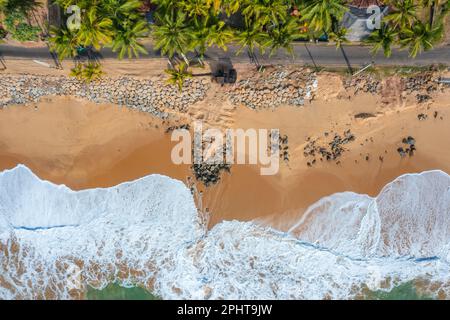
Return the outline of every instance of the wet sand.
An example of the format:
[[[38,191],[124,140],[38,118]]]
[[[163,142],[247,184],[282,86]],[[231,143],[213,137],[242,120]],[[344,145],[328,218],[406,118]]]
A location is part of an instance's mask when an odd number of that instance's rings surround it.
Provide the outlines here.
[[[115,106],[103,104],[96,104],[72,98],[55,98],[38,104],[36,109],[34,105],[9,107],[0,111],[0,164],[2,169],[14,166],[18,163],[24,163],[41,177],[57,183],[65,184],[75,190],[96,187],[108,187],[122,182],[136,179],[148,174],[157,173],[171,176],[184,181],[189,170],[188,166],[171,166],[170,154],[171,148],[170,135],[165,134],[162,121],[146,114]]]
[[[425,106],[419,108],[415,106],[407,107],[401,112],[394,110],[370,119],[362,120],[355,120],[353,114],[373,111],[377,99],[370,95],[364,95],[348,100],[317,101],[304,108],[283,107],[274,111],[255,111],[243,108],[238,111],[236,127],[280,128],[281,135],[288,135],[290,159],[288,163],[281,162],[279,175],[262,178],[257,170],[239,166],[233,167],[231,176],[225,174],[224,183],[212,187],[206,198],[213,209],[212,221],[217,222],[223,219],[256,219],[285,230],[312,204],[323,197],[337,192],[350,191],[376,196],[385,185],[402,174],[435,169],[440,169],[450,173],[450,150],[446,147],[450,142],[450,107],[448,94],[433,104],[429,111]],[[338,161],[319,162],[311,168],[307,166],[303,151],[307,137],[322,136],[323,141],[329,141],[333,135],[332,131],[341,134],[348,129],[356,135],[356,141],[344,146],[347,150]],[[412,135],[416,140],[417,151],[414,156],[401,158],[397,151],[397,147],[403,147],[402,138]],[[417,114],[423,112],[430,114],[426,121],[418,121]],[[434,119],[431,115],[437,109],[444,120]],[[328,132],[330,137],[324,138],[324,132]]]
[[[211,213],[211,226],[223,220],[257,220],[285,230],[297,220],[308,206],[323,197],[336,192],[351,191],[376,195],[384,185],[402,174],[440,168],[450,174],[450,103],[450,92],[437,95],[431,105],[417,105],[406,100],[400,105],[380,106],[380,97],[365,93],[349,99],[339,98],[324,85],[318,99],[302,108],[286,106],[273,110],[256,111],[243,107],[232,107],[225,101],[209,101],[193,107],[191,117],[207,119],[211,125],[239,128],[279,128],[282,135],[288,135],[290,162],[280,162],[280,172],[274,176],[259,176],[259,166],[233,165],[230,174],[224,173],[218,184],[208,188],[200,187],[204,192],[203,204]],[[174,144],[170,140],[170,134],[165,133],[165,128],[174,123],[165,123],[147,114],[110,105],[98,105],[69,97],[44,100],[36,105],[10,107],[0,110],[0,170],[13,167],[19,163],[25,164],[42,178],[77,189],[96,187],[106,187],[154,173],[163,174],[184,181],[192,174],[188,165],[177,166],[170,161],[170,152]],[[311,168],[306,165],[303,149],[308,137],[318,137],[324,144],[336,133],[342,134],[348,128],[355,134],[356,140],[348,145],[339,163],[320,161]],[[401,139],[411,134],[416,140],[417,153],[412,157],[401,158],[396,150],[402,145]],[[363,120],[353,118],[359,112],[373,112],[376,117]],[[428,119],[422,122],[417,119],[417,113],[428,113]],[[434,120],[433,111],[439,111],[439,117]],[[185,122],[188,118],[180,119],[179,123]],[[208,118],[213,109],[215,114]],[[326,131],[330,137],[323,136]]]

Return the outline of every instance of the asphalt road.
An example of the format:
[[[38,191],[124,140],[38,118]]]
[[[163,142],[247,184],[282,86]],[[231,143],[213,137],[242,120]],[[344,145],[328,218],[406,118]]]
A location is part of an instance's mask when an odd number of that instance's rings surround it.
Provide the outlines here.
[[[353,68],[357,68],[373,61],[376,65],[389,66],[395,65],[421,66],[440,63],[450,65],[450,45],[446,45],[420,54],[414,59],[410,58],[406,50],[402,50],[394,49],[391,57],[386,59],[380,51],[374,58],[370,52],[370,48],[366,46],[347,45],[344,50]],[[315,44],[311,43],[306,46],[302,43],[295,43],[295,59],[282,50],[269,59],[266,54],[265,56],[258,55],[260,62],[264,64],[272,62],[283,63],[312,64],[311,58],[306,49],[308,48],[317,65],[322,66],[345,66],[346,64],[341,51],[336,49],[332,44]],[[3,44],[0,47],[0,55],[4,58],[7,63],[7,58],[22,59],[52,59],[52,58],[46,47],[28,48],[14,46]],[[232,62],[247,62],[249,59],[245,51],[241,54],[236,56],[237,47],[230,47],[227,52],[217,49],[212,49],[208,51],[207,56],[213,59],[222,58],[230,58]],[[150,59],[161,56],[149,45],[146,46],[150,55],[144,55],[139,59]],[[109,59],[116,58],[116,53],[113,53],[110,49],[106,48],[101,51],[102,59]]]

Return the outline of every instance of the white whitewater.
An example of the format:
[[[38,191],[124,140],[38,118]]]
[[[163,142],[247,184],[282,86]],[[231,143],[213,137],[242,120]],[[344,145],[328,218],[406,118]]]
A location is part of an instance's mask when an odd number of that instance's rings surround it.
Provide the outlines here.
[[[310,207],[302,219],[286,233],[247,222],[233,221],[220,223],[208,232],[201,223],[191,193],[183,183],[160,175],[153,175],[110,188],[75,191],[39,179],[27,167],[20,166],[0,173],[0,298],[74,298],[87,284],[100,288],[114,280],[126,285],[137,284],[148,288],[165,299],[181,298],[270,299],[320,299],[325,298],[346,299],[356,297],[363,288],[387,290],[395,285],[419,278],[442,297],[450,298],[450,176],[440,170],[401,176],[386,186],[376,198],[348,192],[326,197]],[[78,287],[72,282],[75,269],[78,281]]]

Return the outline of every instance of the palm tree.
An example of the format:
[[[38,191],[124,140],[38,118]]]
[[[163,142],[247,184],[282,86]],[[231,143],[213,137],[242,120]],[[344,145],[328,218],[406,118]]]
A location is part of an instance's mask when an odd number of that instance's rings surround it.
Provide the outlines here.
[[[157,6],[158,10],[158,14],[159,13],[162,15],[168,14],[174,10],[178,3],[177,1],[171,0],[151,0],[151,3]]]
[[[81,63],[77,63],[74,68],[71,69],[70,76],[76,77],[78,80],[87,82],[87,83],[98,80],[102,77],[104,73],[101,69],[101,65],[97,62],[89,61],[89,62],[85,64]]]
[[[159,24],[154,27],[152,34],[155,40],[155,48],[160,49],[162,55],[168,55],[171,59],[175,54],[179,54],[183,56],[192,49],[194,37],[193,29],[189,26],[186,16],[183,12],[179,11],[177,13],[173,10],[169,13],[165,14],[162,16],[158,16]]]
[[[261,25],[266,25],[269,23],[273,23],[277,24],[283,22],[287,19],[288,13],[288,7],[286,1],[282,0],[244,0],[242,7],[242,13],[247,21],[257,21]]]
[[[438,42],[442,38],[444,29],[442,23],[439,23],[437,26],[433,27],[420,21],[416,21],[412,27],[403,30],[400,35],[400,42],[403,47],[408,47],[410,56],[414,58],[423,51],[426,51],[432,49],[434,44]]]
[[[113,31],[112,29],[113,23],[111,19],[102,17],[97,14],[97,8],[93,6],[88,9],[85,14],[82,18],[82,22],[78,31],[77,35],[79,44],[85,47],[91,46],[98,50],[103,46],[112,42]]]
[[[228,1],[218,0],[205,0],[207,5],[212,9],[214,14],[215,14],[219,13],[221,9],[223,4]],[[235,1],[237,0],[232,0]]]
[[[260,28],[262,27],[256,23],[251,24],[247,23],[245,29],[241,31],[238,31],[235,37],[240,48],[238,49],[236,54],[239,55],[246,47],[250,60],[259,68],[260,66],[258,60],[255,53],[255,49],[258,47],[261,53],[264,53],[265,49],[270,43],[270,39],[268,34]]]
[[[129,19],[124,21],[119,24],[112,43],[112,48],[113,52],[118,52],[118,58],[121,59],[126,55],[130,58],[135,57],[139,57],[139,54],[149,54],[143,45],[143,44],[138,41],[138,39],[146,35],[149,31],[147,22],[144,20],[133,20]]]
[[[61,61],[67,58],[73,58],[77,55],[78,39],[76,34],[63,26],[59,28],[52,26],[50,29],[50,36],[48,40],[49,47],[51,51],[57,54],[59,61]]]
[[[308,21],[311,29],[316,32],[323,32],[328,33],[336,22],[341,20],[344,14],[348,10],[347,8],[342,0],[307,0],[303,9],[303,16],[300,21]]]
[[[371,52],[374,56],[379,50],[383,49],[385,57],[390,57],[392,53],[391,46],[396,42],[397,38],[398,32],[388,24],[383,24],[380,29],[378,29],[372,32],[366,41],[374,45],[371,50]]]
[[[209,26],[209,31],[207,39],[206,37],[206,42],[209,47],[214,46],[214,45],[227,52],[227,44],[234,39],[234,34],[232,30],[226,26],[225,22],[221,21],[217,21],[217,22]]]
[[[147,52],[145,48],[139,40],[139,38],[146,36],[149,29],[142,12],[140,12],[142,5],[142,0],[54,0],[60,7],[65,9],[73,5],[77,5],[81,10],[81,22],[78,30],[69,30],[67,26],[63,25],[58,29],[53,27],[51,31],[51,37],[49,41],[49,45],[52,52],[56,52],[59,56],[59,60],[69,57],[76,57],[78,53],[77,49],[87,49],[89,54],[100,49],[105,46],[110,46],[114,52],[118,52],[118,58],[121,59],[126,56],[129,58],[136,57]],[[93,69],[93,65],[86,70]],[[91,55],[88,59],[92,59]]]
[[[83,80],[83,64],[81,63],[77,63],[71,70],[69,76],[73,77],[81,81]]]
[[[270,56],[272,56],[278,49],[283,48],[294,58],[294,51],[292,43],[294,41],[300,37],[300,35],[298,31],[299,29],[298,19],[290,17],[286,22],[277,25],[270,29]]]
[[[182,88],[185,80],[192,77],[192,73],[188,70],[188,64],[184,62],[182,62],[171,69],[164,70],[169,76],[168,80],[167,78],[167,83],[171,85],[177,85],[179,90],[182,91]]]
[[[240,9],[242,0],[205,0],[208,1],[214,1],[215,3],[219,3],[218,8],[222,7],[224,8],[227,15],[229,16],[232,14],[236,13]],[[214,7],[217,7],[217,5],[214,5]]]
[[[197,50],[201,59],[203,59],[205,53],[207,48],[215,45],[221,49],[227,52],[227,44],[233,39],[234,35],[232,31],[226,26],[224,22],[215,17],[208,16],[197,20],[193,23],[192,27],[194,35],[193,43],[193,47]]]
[[[336,49],[340,49],[346,63],[349,71],[351,75],[353,71],[351,67],[350,62],[346,54],[344,49],[343,44],[348,42],[348,41],[347,37],[346,39],[347,29],[342,27],[338,29],[330,34],[330,39],[331,39],[335,42],[336,48]]]
[[[385,21],[393,23],[395,27],[405,28],[406,27],[410,27],[417,21],[417,17],[416,13],[417,7],[414,0],[390,0],[390,3],[394,9],[394,11],[385,17]]]
[[[142,15],[137,11],[142,7],[142,2],[139,0],[102,0],[101,3],[100,10],[101,10],[100,14],[105,17],[115,20],[119,21],[125,18],[130,19],[140,18]]]
[[[104,72],[101,69],[101,65],[99,64],[101,63],[89,61],[85,66],[83,72],[83,76],[84,80],[88,82],[95,81],[99,79],[103,76]]]
[[[187,12],[189,17],[193,17],[195,18],[200,17],[204,17],[209,16],[209,11],[211,4],[212,3],[209,3],[204,0],[183,0],[185,1],[180,1],[179,4],[180,8],[185,12]]]

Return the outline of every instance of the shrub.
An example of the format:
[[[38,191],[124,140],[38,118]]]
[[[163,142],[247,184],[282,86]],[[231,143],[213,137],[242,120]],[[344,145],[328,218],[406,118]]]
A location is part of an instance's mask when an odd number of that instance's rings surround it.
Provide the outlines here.
[[[4,22],[6,30],[11,33],[12,38],[21,42],[26,41],[34,41],[38,40],[40,31],[41,31],[39,27],[32,26],[26,22],[24,14],[17,11],[15,11],[9,14],[8,14]]]
[[[78,63],[75,67],[71,69],[70,76],[74,77],[81,81],[87,82],[87,83],[98,80],[103,76],[104,72],[102,71],[100,63],[90,61],[86,63]]]
[[[23,42],[24,41],[37,41],[39,38],[40,29],[41,28],[32,26],[26,23],[20,23],[12,34],[12,38],[19,41]]]

